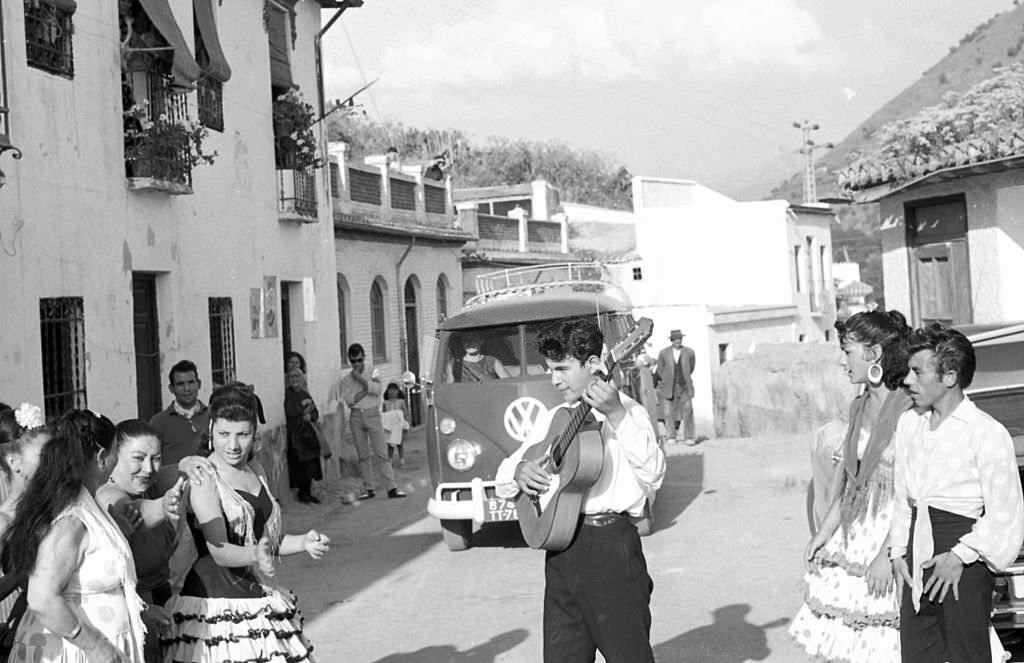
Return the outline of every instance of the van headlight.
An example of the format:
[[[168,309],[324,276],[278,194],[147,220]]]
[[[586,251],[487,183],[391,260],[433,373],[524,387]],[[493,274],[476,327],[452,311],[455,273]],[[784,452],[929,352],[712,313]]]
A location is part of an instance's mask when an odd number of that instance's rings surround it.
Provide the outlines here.
[[[456,427],[456,422],[450,417],[444,417],[439,421],[438,428],[442,434],[449,435],[453,433]]]
[[[474,466],[477,459],[482,452],[482,448],[479,443],[458,438],[449,443],[447,448],[446,455],[448,463],[452,468],[458,471],[468,471]]]

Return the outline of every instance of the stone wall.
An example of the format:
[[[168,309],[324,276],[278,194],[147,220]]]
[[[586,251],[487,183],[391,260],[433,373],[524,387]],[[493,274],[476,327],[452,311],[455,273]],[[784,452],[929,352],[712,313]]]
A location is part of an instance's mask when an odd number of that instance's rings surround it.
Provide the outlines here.
[[[781,343],[759,345],[753,354],[741,354],[721,366],[714,378],[714,414],[716,435],[724,437],[752,437],[762,435],[810,432],[831,421],[844,418],[856,390],[838,364],[839,350],[836,345],[823,343]]]

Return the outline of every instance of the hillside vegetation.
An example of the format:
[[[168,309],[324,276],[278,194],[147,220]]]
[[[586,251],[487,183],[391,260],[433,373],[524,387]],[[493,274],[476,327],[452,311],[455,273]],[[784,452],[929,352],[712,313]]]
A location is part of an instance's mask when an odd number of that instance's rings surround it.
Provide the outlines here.
[[[861,156],[876,152],[881,148],[882,128],[888,124],[913,116],[925,108],[941,104],[949,92],[964,93],[977,84],[993,77],[998,69],[1024,60],[1024,8],[1015,2],[1014,7],[992,17],[966,33],[956,45],[950,47],[949,53],[930,68],[916,81],[880,108],[817,162],[817,191],[821,198],[837,193],[836,172],[845,168]],[[875,286],[879,294],[883,285],[881,268],[880,241],[877,235],[879,224],[877,205],[837,206],[840,227],[832,231],[835,260],[849,259],[861,263],[862,280]],[[802,175],[798,172],[774,189],[768,197],[800,202],[802,194]]]

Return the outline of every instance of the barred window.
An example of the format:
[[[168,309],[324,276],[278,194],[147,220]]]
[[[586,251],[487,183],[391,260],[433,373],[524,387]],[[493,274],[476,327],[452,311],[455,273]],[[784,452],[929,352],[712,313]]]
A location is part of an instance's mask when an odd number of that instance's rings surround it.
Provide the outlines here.
[[[223,99],[223,83],[209,76],[205,76],[198,81],[197,86],[198,118],[201,124],[206,128],[220,132],[224,132]]]
[[[83,299],[78,297],[40,298],[40,331],[42,358],[44,408],[47,418],[57,417],[69,410],[87,407],[85,364],[84,313]]]
[[[373,359],[377,361],[385,360],[387,356],[386,347],[385,306],[384,287],[380,279],[376,279],[371,286],[370,295],[371,325],[371,332]]]
[[[75,4],[60,1],[54,2],[42,2],[38,0],[24,0],[24,17],[27,65],[52,73],[73,78],[74,68],[72,38],[73,30],[72,17]]]
[[[211,378],[214,385],[219,386],[226,384],[236,379],[235,345],[234,336],[232,298],[213,297],[208,299],[211,358]]]

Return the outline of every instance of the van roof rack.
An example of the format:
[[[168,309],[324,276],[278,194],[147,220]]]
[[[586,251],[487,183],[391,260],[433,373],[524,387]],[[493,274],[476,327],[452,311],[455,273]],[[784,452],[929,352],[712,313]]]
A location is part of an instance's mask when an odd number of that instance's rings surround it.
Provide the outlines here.
[[[602,292],[608,290],[618,290],[603,264],[599,262],[562,262],[528,266],[501,270],[476,276],[476,286],[477,294],[465,302],[468,307],[511,296],[530,296],[559,291],[570,292]]]

